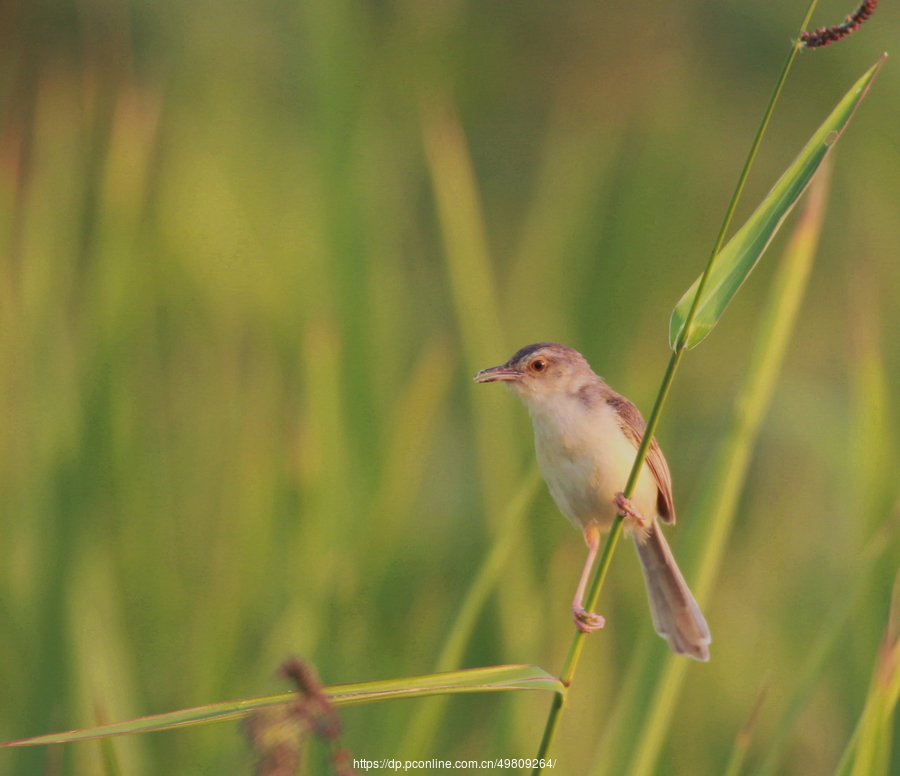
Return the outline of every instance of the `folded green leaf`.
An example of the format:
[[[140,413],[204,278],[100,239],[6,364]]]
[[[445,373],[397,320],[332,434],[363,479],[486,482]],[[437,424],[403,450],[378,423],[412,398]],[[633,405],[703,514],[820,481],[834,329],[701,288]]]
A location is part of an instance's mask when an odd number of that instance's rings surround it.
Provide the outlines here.
[[[355,705],[393,699],[422,697],[443,694],[484,692],[529,689],[564,693],[565,689],[560,681],[539,668],[527,665],[504,665],[370,682],[338,685],[323,687],[322,691],[335,706]],[[140,733],[242,718],[259,709],[295,702],[297,698],[295,691],[266,696],[219,703],[80,730],[44,735],[0,744],[0,747],[43,745],[61,743],[135,733]]]
[[[700,281],[696,281],[680,300],[672,314],[670,325],[670,345],[675,349],[681,347],[692,348],[705,338],[716,323],[726,307],[758,261],[781,224],[804,191],[827,153],[836,142],[884,61],[885,54],[855,84],[813,136],[796,159],[778,181],[754,213],[716,257],[689,329],[684,330]]]

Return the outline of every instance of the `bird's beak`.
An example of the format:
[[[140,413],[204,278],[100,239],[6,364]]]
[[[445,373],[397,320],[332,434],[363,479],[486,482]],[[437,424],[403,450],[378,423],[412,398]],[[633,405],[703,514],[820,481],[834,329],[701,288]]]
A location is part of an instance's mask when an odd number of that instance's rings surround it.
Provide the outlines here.
[[[506,365],[502,365],[483,370],[474,377],[474,380],[479,383],[484,383],[498,381],[517,382],[522,376],[522,372]]]

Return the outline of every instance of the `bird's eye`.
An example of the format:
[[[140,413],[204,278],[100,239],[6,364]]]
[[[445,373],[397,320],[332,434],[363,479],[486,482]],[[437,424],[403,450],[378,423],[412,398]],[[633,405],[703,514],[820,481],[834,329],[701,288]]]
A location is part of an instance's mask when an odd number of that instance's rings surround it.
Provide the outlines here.
[[[534,370],[539,372],[543,370],[546,366],[546,362],[542,360],[538,359],[533,361],[531,365]]]

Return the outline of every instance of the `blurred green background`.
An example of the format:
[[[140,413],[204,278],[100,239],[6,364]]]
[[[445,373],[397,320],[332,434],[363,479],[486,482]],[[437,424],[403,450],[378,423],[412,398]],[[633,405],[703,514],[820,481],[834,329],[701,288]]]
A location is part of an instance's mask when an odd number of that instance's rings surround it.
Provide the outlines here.
[[[288,653],[313,660],[326,684],[431,672],[465,594],[534,458],[527,415],[506,390],[471,383],[471,376],[534,340],[561,341],[582,351],[600,374],[648,413],[666,363],[668,313],[703,265],[805,2],[652,2],[397,0],[6,1],[0,13],[0,740],[287,689],[272,674]],[[779,732],[789,735],[779,773],[831,772],[862,709],[900,555],[892,534],[792,730],[778,724],[834,604],[871,568],[864,549],[892,518],[898,491],[898,409],[894,388],[900,376],[900,76],[890,59],[839,145],[822,247],[776,395],[760,438],[721,578],[707,612],[714,639],[709,665],[691,665],[660,774],[720,773],[760,690],[768,687],[748,756],[758,764]],[[586,550],[541,486],[459,667],[522,662],[558,672],[571,636],[569,603]],[[629,749],[628,733],[607,740],[622,694],[642,697],[628,665],[658,663],[666,648],[651,632],[642,579],[631,547],[621,545],[600,603],[608,629],[588,641],[554,751],[562,774],[586,774]],[[684,359],[658,435],[672,468],[682,526],[722,436],[781,237],[709,339]],[[855,79],[900,37],[900,12],[887,2],[857,34],[833,48],[800,54],[734,223],[742,221]],[[419,757],[533,757],[551,698],[544,693],[456,697]],[[116,739],[124,774],[251,773],[252,757],[234,724]],[[345,742],[356,757],[411,757],[407,731],[423,704],[408,701],[344,710]],[[0,774],[101,773],[96,742],[0,754]],[[852,7],[821,0],[814,24],[837,24]],[[677,525],[668,535],[690,579],[692,555]]]

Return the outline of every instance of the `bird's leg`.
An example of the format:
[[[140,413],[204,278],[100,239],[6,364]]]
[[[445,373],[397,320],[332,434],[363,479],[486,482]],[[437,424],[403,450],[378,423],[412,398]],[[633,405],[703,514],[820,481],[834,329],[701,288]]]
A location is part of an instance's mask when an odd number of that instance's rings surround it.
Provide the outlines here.
[[[625,497],[624,492],[618,492],[615,496],[614,502],[619,514],[623,516],[633,518],[641,528],[647,528],[650,522],[636,509],[631,499]]]
[[[574,621],[579,630],[585,633],[589,633],[604,627],[605,622],[604,618],[596,613],[586,612],[583,606],[583,599],[585,591],[598,550],[600,541],[600,530],[594,525],[588,525],[584,530],[584,535],[589,551],[572,604],[572,612]]]

